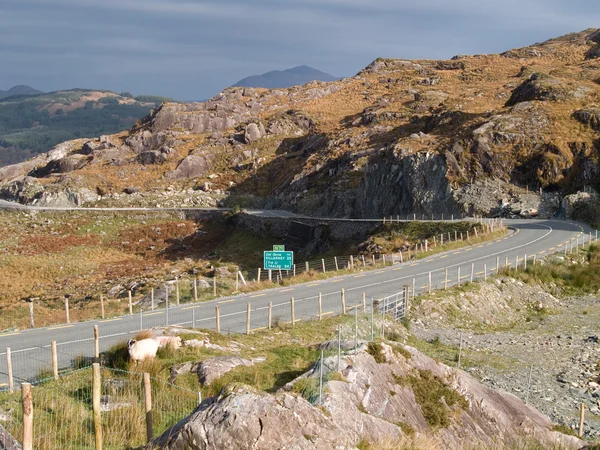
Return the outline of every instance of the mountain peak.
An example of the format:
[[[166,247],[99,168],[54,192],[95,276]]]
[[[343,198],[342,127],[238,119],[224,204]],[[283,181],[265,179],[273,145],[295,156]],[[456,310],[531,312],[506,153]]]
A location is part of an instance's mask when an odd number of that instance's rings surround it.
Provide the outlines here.
[[[0,99],[11,96],[24,95],[33,95],[42,94],[43,92],[33,88],[27,85],[16,85],[6,91],[0,90]]]
[[[334,81],[339,78],[318,70],[306,65],[300,65],[289,69],[281,70],[276,70],[264,73],[265,74],[247,77],[237,82],[233,86],[264,88],[283,88],[305,84],[312,81]]]

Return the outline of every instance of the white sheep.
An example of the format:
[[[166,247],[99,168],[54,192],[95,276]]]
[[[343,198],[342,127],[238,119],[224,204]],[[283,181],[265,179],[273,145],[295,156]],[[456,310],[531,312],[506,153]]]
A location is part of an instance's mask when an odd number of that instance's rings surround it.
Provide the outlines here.
[[[181,337],[177,336],[159,336],[154,338],[158,343],[160,348],[166,347],[171,345],[173,349],[178,349],[182,347],[182,341]]]
[[[156,355],[159,347],[159,343],[153,338],[149,338],[147,339],[143,339],[139,341],[133,340],[128,340],[128,350],[131,361],[141,361],[148,358],[153,359]]]

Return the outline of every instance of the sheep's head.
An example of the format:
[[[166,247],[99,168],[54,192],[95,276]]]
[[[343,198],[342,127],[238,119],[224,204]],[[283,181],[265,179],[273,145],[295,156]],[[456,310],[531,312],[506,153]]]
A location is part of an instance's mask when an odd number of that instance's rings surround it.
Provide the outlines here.
[[[130,348],[134,345],[137,341],[133,339],[130,339],[127,344],[127,347]]]

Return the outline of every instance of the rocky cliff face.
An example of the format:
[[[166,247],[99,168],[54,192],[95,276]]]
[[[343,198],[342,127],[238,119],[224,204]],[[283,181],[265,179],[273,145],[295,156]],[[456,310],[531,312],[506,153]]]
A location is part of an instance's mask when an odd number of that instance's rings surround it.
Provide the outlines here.
[[[352,449],[364,444],[378,445],[394,443],[400,448],[458,449],[467,448],[514,448],[518,445],[536,442],[540,448],[580,448],[579,439],[552,431],[552,423],[536,410],[512,395],[487,388],[465,373],[435,362],[415,349],[392,344],[372,344],[352,355],[345,356],[337,373],[337,356],[325,359],[323,369],[326,382],[322,402],[318,404],[318,389],[310,391],[306,386],[315,386],[319,375],[318,367],[296,379],[276,394],[267,394],[242,385],[231,385],[225,388],[218,397],[205,400],[196,412],[159,437],[154,443],[160,447],[174,450],[232,448],[248,449],[252,448],[271,449],[287,448],[302,449]]]
[[[458,56],[448,61],[415,61],[378,59],[353,78],[327,83],[320,82],[284,89],[229,88],[206,103],[163,104],[127,132],[94,140],[78,140],[59,145],[52,151],[27,162],[0,169],[0,196],[28,203],[80,203],[144,205],[167,204],[194,191],[194,204],[215,204],[222,201],[243,206],[283,207],[310,214],[361,217],[388,215],[477,212],[485,214],[518,214],[519,207],[506,208],[506,201],[542,189],[547,192],[538,198],[538,205],[518,199],[524,210],[555,214],[561,201],[545,201],[548,192],[569,194],[589,185],[596,185],[600,173],[598,136],[600,119],[595,104],[600,93],[600,67],[597,63],[598,30],[588,30],[497,55]]]

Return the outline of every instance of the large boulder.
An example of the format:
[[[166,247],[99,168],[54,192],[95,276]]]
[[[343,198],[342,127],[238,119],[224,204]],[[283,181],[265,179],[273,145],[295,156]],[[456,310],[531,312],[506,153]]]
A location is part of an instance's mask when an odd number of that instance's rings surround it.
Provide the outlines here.
[[[600,131],[600,108],[591,107],[578,110],[573,113],[573,117],[580,122],[590,127],[595,130]]]
[[[581,440],[552,431],[552,424],[549,419],[513,395],[487,388],[469,375],[434,361],[413,348],[374,343],[342,358],[337,376],[332,378],[337,368],[337,357],[324,358],[322,369],[325,382],[321,403],[316,405],[319,399],[319,363],[275,394],[268,394],[240,384],[227,385],[218,397],[206,399],[194,413],[167,431],[152,443],[157,447],[171,450],[232,448],[241,449],[346,449],[359,447],[359,443],[410,442],[413,434],[428,438],[430,448],[458,449],[467,448],[514,448],[527,439],[538,441],[540,448],[578,449],[581,445]]]
[[[211,169],[211,165],[213,158],[210,154],[202,154],[200,155],[191,155],[183,159],[179,164],[175,170],[167,174],[166,177],[170,179],[197,178],[206,175]]]
[[[200,363],[197,368],[197,371],[200,383],[205,386],[210,384],[228,372],[239,366],[253,366],[255,362],[235,356],[221,356],[219,357],[211,358]]]
[[[561,81],[549,75],[538,73],[534,73],[525,81],[513,90],[512,94],[505,106],[512,106],[521,102],[534,100],[547,101],[551,101],[566,100],[572,98],[583,98],[585,95],[585,90],[570,87]]]
[[[254,142],[265,136],[266,132],[264,127],[262,123],[258,124],[254,123],[250,123],[246,128],[244,134],[244,139],[247,144],[253,143]]]

